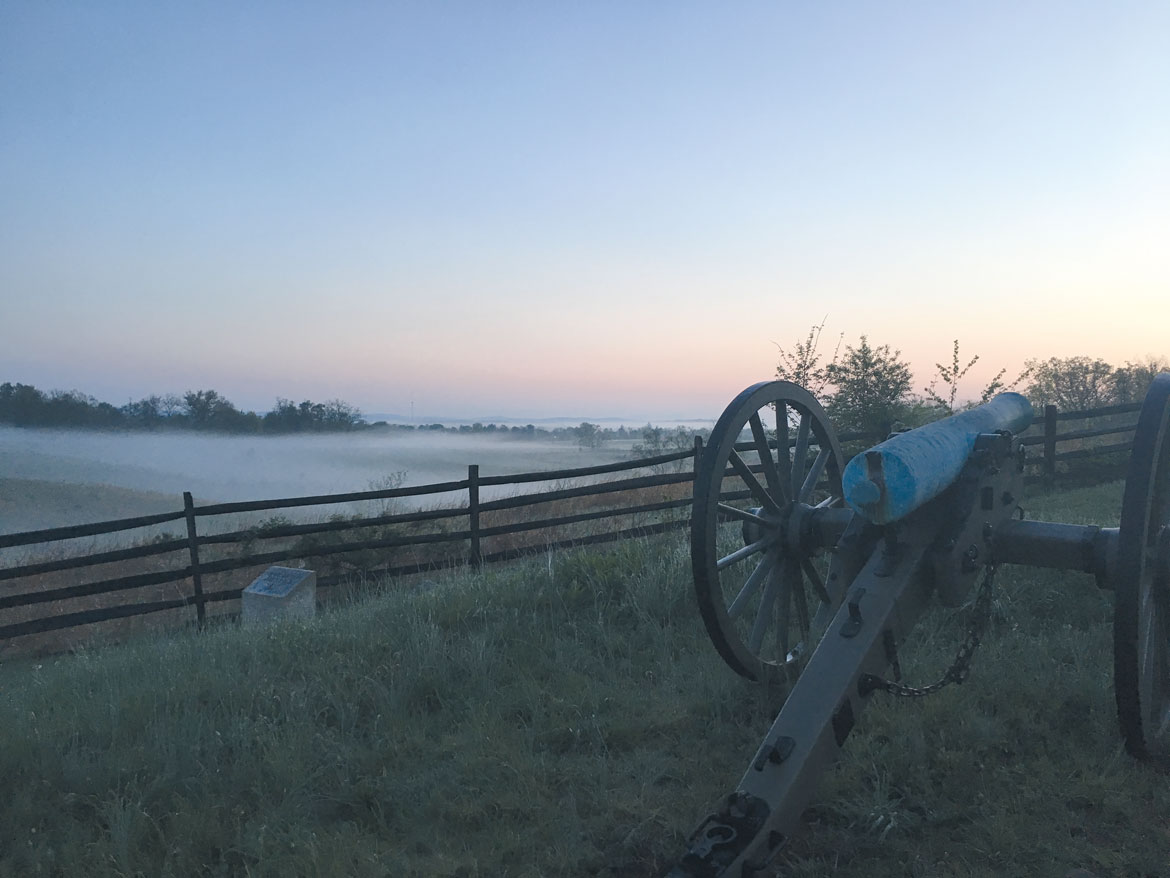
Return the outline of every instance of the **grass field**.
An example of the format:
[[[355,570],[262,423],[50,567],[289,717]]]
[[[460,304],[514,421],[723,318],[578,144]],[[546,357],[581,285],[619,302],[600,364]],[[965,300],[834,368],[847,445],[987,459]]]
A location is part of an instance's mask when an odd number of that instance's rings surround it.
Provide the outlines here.
[[[0,664],[0,875],[191,875],[648,876],[658,874],[682,852],[685,837],[718,798],[733,788],[780,705],[782,694],[749,684],[728,671],[707,642],[692,599],[685,540],[673,537],[624,543],[607,551],[562,553],[480,574],[439,577],[427,588],[374,595],[308,623],[253,633],[233,625],[52,658]],[[1164,775],[1125,756],[1118,740],[1111,689],[1110,600],[1088,577],[1005,567],[998,578],[993,621],[967,683],[914,703],[877,696],[850,736],[844,761],[824,778],[803,834],[788,851],[784,874],[807,876],[1060,876],[1077,866],[1105,877],[1170,875],[1170,788]],[[902,659],[909,682],[933,679],[948,664],[965,629],[965,611],[938,609],[923,619]],[[1035,498],[1029,515],[1055,521],[1116,523],[1119,484]]]
[[[57,527],[142,515],[171,512],[182,508],[182,497],[151,491],[142,491],[105,484],[78,484],[39,479],[0,478],[0,534]]]

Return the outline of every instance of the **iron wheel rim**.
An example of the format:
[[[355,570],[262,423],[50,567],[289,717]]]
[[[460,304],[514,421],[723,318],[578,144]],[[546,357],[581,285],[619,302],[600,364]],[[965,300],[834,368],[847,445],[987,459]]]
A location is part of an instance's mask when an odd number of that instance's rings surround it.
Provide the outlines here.
[[[1148,391],[1140,413],[1124,489],[1118,541],[1114,620],[1114,684],[1119,723],[1127,751],[1138,757],[1170,756],[1170,588],[1164,563],[1170,525],[1170,372],[1157,376]]]

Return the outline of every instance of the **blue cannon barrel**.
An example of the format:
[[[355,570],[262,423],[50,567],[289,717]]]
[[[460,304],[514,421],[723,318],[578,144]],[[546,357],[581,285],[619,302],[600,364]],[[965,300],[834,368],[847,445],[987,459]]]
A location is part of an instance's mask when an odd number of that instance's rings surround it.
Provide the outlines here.
[[[852,459],[842,474],[843,496],[851,508],[874,524],[884,524],[899,520],[938,495],[958,478],[980,434],[1005,430],[1017,433],[1027,428],[1033,417],[1032,406],[1023,395],[1009,392],[1000,394],[984,405],[892,437]]]

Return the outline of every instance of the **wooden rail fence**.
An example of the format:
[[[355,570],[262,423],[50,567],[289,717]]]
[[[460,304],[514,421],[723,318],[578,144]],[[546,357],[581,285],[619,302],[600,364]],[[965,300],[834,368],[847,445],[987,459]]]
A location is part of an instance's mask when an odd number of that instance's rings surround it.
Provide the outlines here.
[[[691,494],[671,486],[690,485],[703,440],[696,436],[694,449],[599,466],[486,477],[472,464],[463,480],[392,489],[279,499],[196,505],[189,491],[184,493],[182,511],[11,534],[0,534],[0,549],[35,546],[46,555],[60,542],[184,521],[186,536],[160,535],[142,545],[0,566],[0,641],[107,621],[193,607],[197,624],[205,624],[208,606],[238,599],[244,586],[238,581],[224,587],[204,588],[208,578],[301,558],[321,558],[390,549],[414,552],[407,560],[364,567],[362,574],[395,577],[458,565],[473,567],[567,547],[602,543],[686,527],[689,518],[671,513],[691,506]],[[1021,440],[1024,446],[1042,446],[1042,457],[1029,457],[1028,466],[1041,471],[1032,478],[1053,481],[1060,462],[1129,450],[1132,440],[1057,451],[1059,445],[1134,432],[1135,424],[1127,421],[1058,434],[1059,422],[1118,417],[1141,409],[1137,404],[1088,411],[1058,412],[1052,405]],[[262,524],[226,532],[200,531],[199,523],[222,515],[411,498],[440,497],[456,493],[465,496],[458,504],[362,517],[335,515],[326,521],[295,523],[278,517]],[[481,489],[617,475],[633,470],[651,470],[649,474],[598,481],[483,501]],[[3,583],[110,565],[119,564],[118,575],[80,583],[34,582],[34,589],[14,593]],[[157,591],[126,603],[69,610],[62,603],[190,581],[190,592],[167,596]],[[532,507],[582,500],[600,507],[533,517]],[[628,518],[627,526],[596,532],[573,532],[573,525]],[[171,561],[159,569],[125,573],[125,564],[169,556]],[[535,536],[486,553],[483,543],[521,534]],[[610,506],[604,497],[633,492],[634,505]],[[841,435],[841,442],[872,442],[881,437],[857,433]],[[341,573],[318,578],[319,587],[335,586],[348,577]],[[256,542],[285,541],[277,548],[260,552],[249,551]],[[374,537],[339,539],[337,534],[375,529]],[[405,532],[426,522],[439,527],[424,533]],[[223,546],[240,546],[240,554],[224,554]],[[501,518],[503,513],[513,513],[498,525],[484,519]],[[673,472],[663,470],[682,467],[689,459],[692,468]],[[432,547],[454,546],[458,551],[435,551]]]
[[[1142,403],[1134,403],[1091,410],[1059,412],[1056,406],[1049,405],[1044,408],[1042,419],[1037,420],[1021,439],[1021,444],[1025,446],[1042,445],[1042,457],[1032,461],[1043,468],[1039,477],[1051,483],[1057,478],[1057,463],[1130,451],[1133,443],[1132,435],[1137,425],[1136,419],[1120,418],[1121,422],[1058,434],[1058,423],[1071,421],[1102,420],[1118,420],[1120,416],[1139,413]],[[1124,434],[1128,437],[1124,441],[1102,444],[1093,443],[1085,445],[1083,440]],[[1075,443],[1083,447],[1057,452],[1057,443]],[[1027,435],[1041,431],[1042,435]]]
[[[688,519],[663,513],[690,507],[691,495],[671,496],[670,486],[690,486],[693,471],[662,471],[698,457],[702,440],[697,438],[694,449],[598,466],[497,476],[480,476],[478,465],[469,466],[467,479],[392,489],[278,499],[197,505],[187,491],[180,511],[80,525],[0,535],[0,549],[35,546],[47,553],[64,541],[184,522],[187,536],[161,535],[139,546],[31,561],[0,570],[0,640],[171,610],[193,607],[198,625],[205,623],[208,605],[238,599],[246,582],[207,590],[208,577],[303,558],[317,559],[383,550],[415,550],[407,562],[363,568],[364,575],[399,576],[459,565],[475,568],[539,551],[614,541],[684,527]],[[356,517],[338,514],[325,521],[294,523],[282,517],[238,530],[211,532],[206,523],[215,516],[413,498],[440,500],[447,495],[447,506]],[[152,596],[117,604],[61,612],[62,603],[190,581],[190,592],[171,597]],[[7,582],[110,565],[120,565],[119,575],[78,583],[37,582],[38,588],[14,593],[4,588]],[[551,489],[488,500],[481,498],[481,488],[517,487],[536,482],[554,483]],[[571,533],[573,525],[629,517],[627,526],[600,532]],[[533,532],[540,538],[484,553],[484,541]],[[542,504],[570,505],[568,500],[602,507],[536,514],[531,511]],[[161,569],[123,573],[127,563],[168,557]],[[564,487],[554,484],[599,476],[620,476],[634,469],[651,473]],[[346,574],[318,577],[318,587],[334,586],[346,579]],[[249,550],[258,542],[283,542],[279,548],[259,552]],[[634,493],[634,503],[607,503],[609,496]],[[405,531],[425,523],[437,526],[423,533]],[[218,557],[230,546],[243,547],[244,552]],[[41,616],[31,612],[35,607],[59,608]],[[452,493],[462,493],[461,503],[450,505]],[[491,520],[507,516],[516,519],[495,525]],[[433,550],[454,545],[456,551]],[[14,613],[32,618],[11,619]]]

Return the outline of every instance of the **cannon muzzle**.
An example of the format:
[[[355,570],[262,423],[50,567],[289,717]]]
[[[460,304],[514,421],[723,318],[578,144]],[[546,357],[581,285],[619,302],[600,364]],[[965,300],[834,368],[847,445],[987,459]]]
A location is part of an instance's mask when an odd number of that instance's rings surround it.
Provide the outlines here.
[[[1001,393],[984,405],[894,436],[853,458],[842,473],[843,498],[853,510],[874,524],[887,524],[901,519],[938,495],[956,480],[966,463],[980,434],[1007,431],[1018,433],[1030,425],[1033,415],[1031,403],[1019,393]]]

